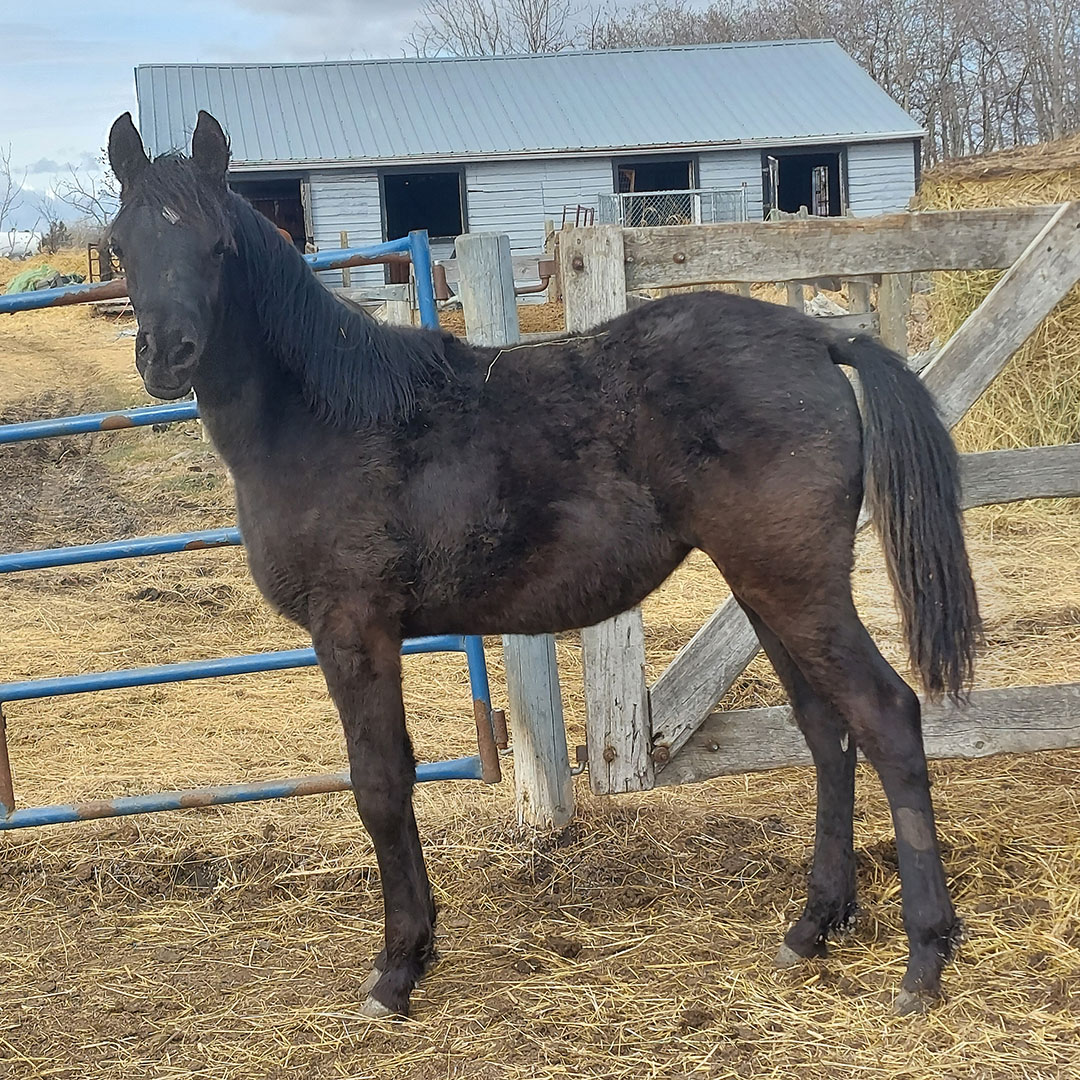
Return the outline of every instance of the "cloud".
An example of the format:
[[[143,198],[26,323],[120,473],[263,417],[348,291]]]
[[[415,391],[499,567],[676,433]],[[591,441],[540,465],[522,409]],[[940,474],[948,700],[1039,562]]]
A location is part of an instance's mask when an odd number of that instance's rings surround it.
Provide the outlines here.
[[[383,0],[232,0],[237,6],[264,14],[272,13],[285,23],[274,36],[273,47],[293,60],[341,59],[401,55],[406,49],[406,39],[420,15],[424,0],[400,0],[392,4]]]
[[[54,159],[45,157],[37,160],[26,167],[26,172],[31,175],[47,173],[55,173],[66,170],[69,166],[68,163],[60,163]]]

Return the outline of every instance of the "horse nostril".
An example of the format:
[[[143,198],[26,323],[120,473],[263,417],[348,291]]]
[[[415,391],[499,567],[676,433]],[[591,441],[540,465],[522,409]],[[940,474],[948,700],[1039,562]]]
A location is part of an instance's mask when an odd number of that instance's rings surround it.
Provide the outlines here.
[[[174,354],[174,362],[178,364],[185,364],[191,362],[196,352],[197,346],[195,342],[189,339],[182,339],[176,348]]]

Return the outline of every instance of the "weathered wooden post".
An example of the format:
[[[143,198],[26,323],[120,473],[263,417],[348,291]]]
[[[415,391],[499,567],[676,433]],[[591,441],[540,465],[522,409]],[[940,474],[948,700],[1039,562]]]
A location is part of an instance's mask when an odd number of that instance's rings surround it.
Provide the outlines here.
[[[589,771],[592,792],[599,794],[647,790],[654,786],[651,721],[645,677],[644,631],[640,608],[635,608],[599,625],[582,630]],[[588,331],[600,323],[625,311],[627,305],[622,228],[612,225],[569,229],[560,236],[559,262],[568,331]]]
[[[864,314],[870,311],[871,284],[868,278],[853,278],[845,281],[848,299],[848,306],[850,314]]]
[[[509,724],[513,741],[516,802],[519,821],[543,829],[563,828],[573,817],[573,791],[553,636],[549,635],[523,636],[509,635],[502,638],[509,700]],[[468,339],[476,345],[500,346],[517,344],[520,340],[509,238],[504,234],[472,233],[457,238],[456,250],[460,273],[459,286]]]
[[[351,270],[347,267],[342,269],[342,286],[347,289],[351,287]],[[339,239],[341,248],[346,250],[349,246],[349,239],[347,231],[341,230]]]
[[[880,339],[886,346],[906,358],[908,354],[907,320],[910,310],[912,286],[912,273],[899,273],[882,275],[878,296],[879,327]]]

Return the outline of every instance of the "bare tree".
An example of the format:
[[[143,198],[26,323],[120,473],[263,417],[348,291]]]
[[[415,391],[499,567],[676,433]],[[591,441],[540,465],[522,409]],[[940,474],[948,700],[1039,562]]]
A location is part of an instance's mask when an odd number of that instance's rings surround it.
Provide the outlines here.
[[[115,215],[119,205],[119,186],[109,167],[106,152],[102,151],[98,159],[98,168],[91,170],[83,170],[75,166],[70,167],[68,176],[58,181],[54,186],[55,197],[77,213],[81,223],[102,232]]]
[[[0,147],[0,232],[4,231],[5,227],[13,227],[10,220],[15,211],[22,203],[23,191],[26,178],[26,172],[20,180],[14,172],[11,162],[11,148],[10,144],[5,148]]]
[[[569,0],[428,0],[407,42],[418,55],[495,55],[513,53],[557,52],[572,46],[578,35],[577,13]]]

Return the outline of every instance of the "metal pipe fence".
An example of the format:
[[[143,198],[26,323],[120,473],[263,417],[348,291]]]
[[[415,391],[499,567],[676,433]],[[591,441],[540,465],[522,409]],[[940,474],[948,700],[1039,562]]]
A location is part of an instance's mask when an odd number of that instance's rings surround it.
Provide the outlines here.
[[[81,693],[139,687],[313,666],[318,662],[313,647],[120,670],[40,678],[0,684],[0,830],[105,817],[349,790],[351,786],[347,772],[113,798],[82,803],[15,809],[3,706],[10,703]],[[404,641],[401,655],[454,651],[466,657],[478,743],[478,755],[417,765],[417,781],[464,779],[497,782],[500,769],[492,725],[490,692],[482,639],[473,636],[440,635]],[[0,574],[238,545],[243,543],[239,529],[233,527],[4,554],[0,554]],[[199,418],[196,400],[148,407],[0,425],[0,444],[181,422]],[[413,264],[421,323],[429,328],[438,326],[427,233],[421,231],[388,243],[304,256],[314,271],[375,263],[407,255]],[[126,295],[126,284],[121,280],[0,296],[0,314],[97,300]]]

